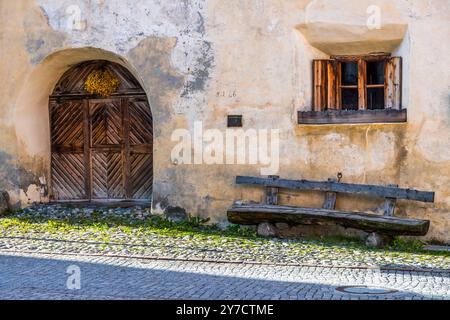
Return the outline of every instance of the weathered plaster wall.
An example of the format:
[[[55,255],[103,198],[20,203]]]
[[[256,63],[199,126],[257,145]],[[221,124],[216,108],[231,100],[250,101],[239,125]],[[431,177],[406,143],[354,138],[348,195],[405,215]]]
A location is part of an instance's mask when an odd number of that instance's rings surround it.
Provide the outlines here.
[[[210,216],[215,221],[226,222],[225,210],[235,199],[258,200],[262,198],[262,190],[234,186],[234,175],[260,175],[260,166],[242,165],[185,165],[172,163],[169,156],[175,143],[170,140],[173,130],[180,128],[193,129],[195,121],[203,121],[203,128],[225,130],[226,114],[243,114],[245,129],[280,129],[280,175],[284,177],[323,179],[343,173],[344,181],[368,183],[396,183],[403,186],[436,191],[436,204],[426,204],[400,201],[399,214],[432,220],[428,237],[450,243],[450,161],[449,56],[450,16],[448,0],[428,1],[424,0],[370,1],[276,0],[232,1],[210,0],[173,1],[73,0],[68,1],[42,0],[0,1],[0,59],[8,62],[0,64],[1,93],[0,112],[0,189],[7,189],[14,202],[23,204],[46,199],[41,177],[49,177],[49,137],[47,99],[59,77],[74,63],[92,59],[108,59],[122,64],[136,76],[147,92],[154,119],[154,210],[161,213],[167,206],[182,207],[194,215]],[[297,126],[296,111],[311,108],[311,60],[332,54],[363,53],[387,50],[404,57],[403,105],[408,108],[408,124],[387,125]],[[381,201],[343,196],[338,201],[338,207],[349,209],[375,209]],[[285,192],[281,202],[292,204],[316,205],[323,201],[319,195]],[[374,4],[381,8],[382,29],[368,31],[365,27],[368,6]]]
[[[404,34],[407,28],[407,24],[398,9],[398,2],[384,0],[366,1],[342,0],[338,1],[317,0],[311,1],[302,13],[300,22],[297,27],[311,44],[323,51],[329,54],[366,54],[372,52],[393,52],[400,44],[404,38]],[[370,17],[377,17],[378,15],[382,18],[380,27],[378,27]]]

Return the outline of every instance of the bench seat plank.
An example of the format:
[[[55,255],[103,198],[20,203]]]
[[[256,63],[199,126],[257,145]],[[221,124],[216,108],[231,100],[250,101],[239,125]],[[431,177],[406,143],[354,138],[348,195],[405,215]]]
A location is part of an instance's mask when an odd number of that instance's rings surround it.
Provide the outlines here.
[[[259,177],[245,176],[236,176],[236,184],[255,185],[270,187],[282,188],[300,190],[310,190],[328,192],[357,194],[371,196],[375,197],[403,199],[420,201],[425,202],[434,202],[434,192],[424,191],[387,186],[371,185],[359,184],[343,183],[335,181],[321,181],[299,180],[277,179]]]
[[[284,222],[292,225],[299,224],[328,224],[333,223],[352,228],[360,229],[369,232],[376,232],[388,235],[400,235],[423,236],[428,232],[430,222],[426,220],[403,218],[358,212],[349,212],[325,209],[308,208],[285,206],[258,204],[236,204],[228,210],[228,219],[231,223],[248,225],[252,225],[267,222],[277,223],[278,222]]]

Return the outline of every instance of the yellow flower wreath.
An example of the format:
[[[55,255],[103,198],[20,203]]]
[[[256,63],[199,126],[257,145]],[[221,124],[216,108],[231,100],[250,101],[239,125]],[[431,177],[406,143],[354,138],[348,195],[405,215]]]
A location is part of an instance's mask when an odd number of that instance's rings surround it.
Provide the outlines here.
[[[108,71],[95,70],[90,73],[85,83],[85,89],[91,94],[95,94],[100,96],[105,97],[109,96],[118,90],[120,83],[119,79],[112,73]]]

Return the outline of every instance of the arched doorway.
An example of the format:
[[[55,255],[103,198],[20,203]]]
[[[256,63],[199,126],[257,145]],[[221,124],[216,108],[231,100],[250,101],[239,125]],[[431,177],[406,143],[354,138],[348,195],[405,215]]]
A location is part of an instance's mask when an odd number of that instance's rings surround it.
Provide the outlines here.
[[[150,200],[152,194],[153,166],[153,136],[151,111],[146,95],[139,83],[128,70],[119,64],[103,60],[81,62],[71,68],[61,77],[49,99],[51,143],[51,197],[53,201],[94,200]],[[116,92],[107,97],[100,97],[89,94],[85,89],[85,82],[90,73],[95,70],[108,70],[121,82]]]

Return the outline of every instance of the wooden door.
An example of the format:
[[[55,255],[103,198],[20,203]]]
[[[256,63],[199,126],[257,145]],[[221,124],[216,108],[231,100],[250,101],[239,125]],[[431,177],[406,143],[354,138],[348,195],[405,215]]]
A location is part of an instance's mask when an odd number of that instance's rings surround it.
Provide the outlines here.
[[[120,65],[109,61],[86,61],[72,67],[62,76],[51,95],[49,108],[50,116],[52,154],[51,159],[51,186],[53,200],[111,200],[115,199],[138,200],[151,200],[153,172],[152,161],[153,135],[151,111],[145,93],[139,83],[130,72]],[[86,92],[85,81],[89,74],[96,69],[107,70],[115,75],[120,83],[118,90],[111,97],[99,98]]]
[[[90,108],[91,145],[90,147],[92,184],[91,199],[150,199],[152,188],[152,120],[146,99],[133,98],[133,99],[122,98],[118,99],[93,100],[89,102]]]
[[[61,103],[51,102],[52,150],[52,177],[53,195],[56,200],[79,200],[150,199],[152,191],[152,118],[146,98],[109,98],[100,99],[69,100]]]
[[[125,136],[127,137],[128,145],[126,145],[125,152],[126,163],[128,167],[125,171],[129,174],[128,197],[131,199],[148,199],[151,197],[153,176],[153,145],[152,122],[152,117],[146,99],[139,98],[129,99],[125,106],[126,107],[124,120]]]
[[[62,102],[50,101],[50,108],[51,135],[52,149],[51,161],[52,175],[52,193],[54,198],[58,200],[89,199],[87,180],[89,166],[85,152],[87,142],[87,126],[85,126],[86,113],[85,101],[81,100],[67,100]]]

